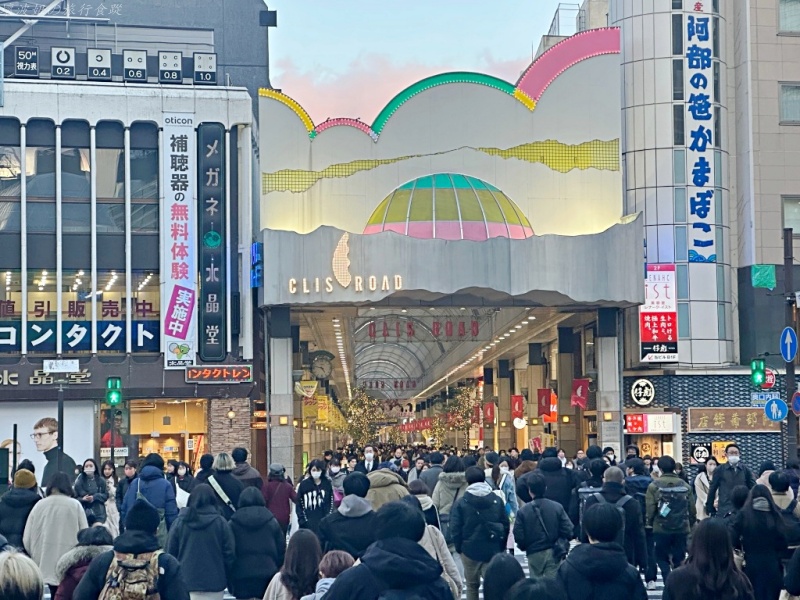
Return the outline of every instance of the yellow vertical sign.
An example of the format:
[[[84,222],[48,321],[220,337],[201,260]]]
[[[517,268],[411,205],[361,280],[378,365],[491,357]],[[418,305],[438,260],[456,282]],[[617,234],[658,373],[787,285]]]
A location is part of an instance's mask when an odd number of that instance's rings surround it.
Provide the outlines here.
[[[730,444],[735,443],[731,441],[719,441],[717,442],[712,442],[712,456],[717,460],[718,464],[722,464],[727,462],[727,457],[725,453],[725,448]]]
[[[329,401],[327,395],[316,395],[317,407],[317,424],[327,425],[329,420]]]

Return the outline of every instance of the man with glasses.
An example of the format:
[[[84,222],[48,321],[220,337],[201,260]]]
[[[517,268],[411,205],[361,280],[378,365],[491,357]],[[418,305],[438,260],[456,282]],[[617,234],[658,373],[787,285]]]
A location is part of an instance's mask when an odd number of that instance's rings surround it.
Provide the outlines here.
[[[53,418],[47,417],[39,420],[34,426],[34,431],[30,437],[34,440],[37,451],[42,452],[47,460],[42,477],[42,487],[47,488],[52,477],[56,472],[62,472],[68,475],[72,481],[75,476],[76,462],[58,447],[58,421]]]

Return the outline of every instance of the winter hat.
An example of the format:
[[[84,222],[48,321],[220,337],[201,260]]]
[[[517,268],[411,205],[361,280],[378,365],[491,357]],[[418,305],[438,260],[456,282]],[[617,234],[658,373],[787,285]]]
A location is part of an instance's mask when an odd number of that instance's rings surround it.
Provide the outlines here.
[[[26,469],[18,469],[14,476],[13,483],[14,487],[20,489],[31,489],[37,487],[37,482],[34,474],[30,471]]]
[[[151,453],[147,455],[142,464],[142,468],[149,466],[153,466],[162,471],[164,470],[165,463],[162,457],[156,453]]]
[[[360,472],[354,472],[347,475],[344,479],[342,484],[344,495],[355,495],[361,498],[365,498],[370,487],[371,483],[368,477]]]
[[[408,460],[407,459],[403,459],[401,462],[401,468],[409,468],[410,466],[410,464]]]
[[[210,470],[212,467],[214,459],[214,456],[210,454],[203,454],[200,459],[200,463],[201,469]]]
[[[614,453],[615,455],[615,451],[612,447],[608,446],[610,447],[604,447],[603,450],[603,455],[605,455],[609,453]]]
[[[248,453],[246,449],[241,447],[237,447],[232,451],[231,455],[235,463],[238,464],[246,462],[248,457]]]
[[[158,528],[160,522],[160,518],[158,512],[150,503],[143,499],[137,499],[133,506],[128,512],[125,523],[126,529],[142,531],[154,535]]]
[[[269,465],[269,476],[283,476],[285,472],[285,468],[282,464],[278,463],[273,463]]]
[[[484,455],[484,462],[488,465],[494,466],[499,464],[500,460],[499,454],[495,452],[489,452]]]

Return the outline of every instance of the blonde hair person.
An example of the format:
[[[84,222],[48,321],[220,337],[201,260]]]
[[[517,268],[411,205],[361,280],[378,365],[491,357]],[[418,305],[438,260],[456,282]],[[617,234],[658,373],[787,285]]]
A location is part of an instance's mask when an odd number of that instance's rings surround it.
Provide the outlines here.
[[[224,471],[233,471],[236,465],[232,457],[227,453],[223,452],[216,455],[214,460],[212,468],[217,472]]]
[[[11,549],[0,553],[0,597],[4,600],[41,600],[44,592],[44,585],[39,568],[33,560],[15,549]]]
[[[230,454],[223,452],[216,455],[212,464],[213,474],[208,477],[205,482],[210,485],[214,492],[217,499],[217,506],[225,518],[229,520],[234,513],[239,503],[239,498],[241,493],[244,489],[244,485],[239,480],[235,478],[232,472],[236,465]]]

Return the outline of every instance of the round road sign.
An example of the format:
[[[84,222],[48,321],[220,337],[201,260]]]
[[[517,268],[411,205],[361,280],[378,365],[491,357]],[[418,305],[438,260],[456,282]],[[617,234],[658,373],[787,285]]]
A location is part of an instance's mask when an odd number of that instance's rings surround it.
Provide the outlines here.
[[[638,406],[647,406],[651,404],[655,397],[655,388],[652,382],[647,379],[638,379],[632,385],[630,393],[632,399]]]
[[[765,382],[761,385],[761,389],[771,389],[775,386],[777,378],[777,372],[770,368],[765,368]]]

